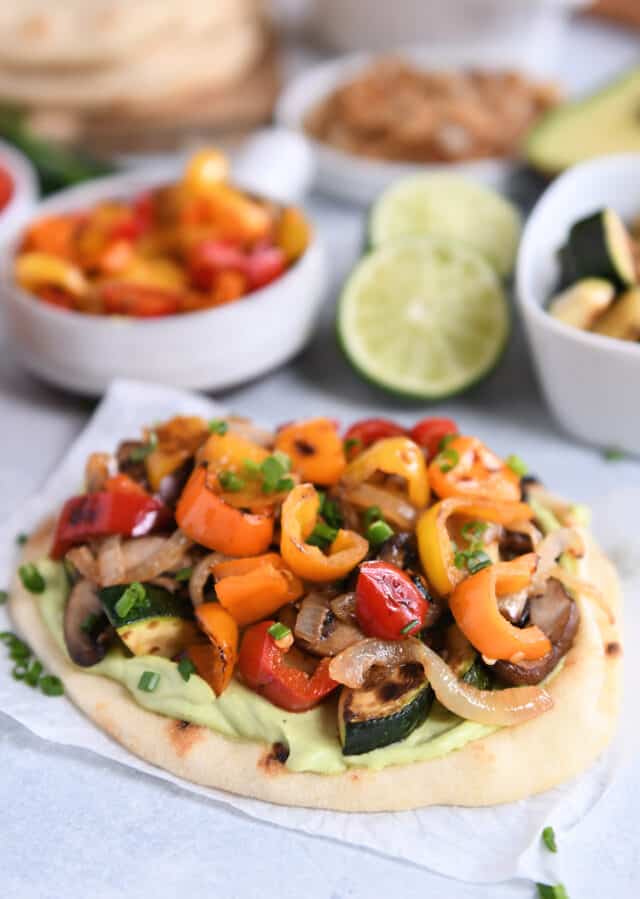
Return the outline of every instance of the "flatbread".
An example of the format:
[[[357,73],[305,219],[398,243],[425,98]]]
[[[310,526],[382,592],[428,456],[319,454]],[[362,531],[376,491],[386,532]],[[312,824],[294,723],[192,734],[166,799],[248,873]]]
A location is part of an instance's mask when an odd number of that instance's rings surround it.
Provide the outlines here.
[[[238,79],[250,69],[261,55],[265,45],[265,36],[261,23],[253,17],[244,17],[225,27],[212,27],[196,33],[182,34],[178,31],[163,37],[144,47],[143,51],[134,53],[121,65],[89,69],[80,73],[71,67],[49,72],[39,69],[19,69],[0,63],[0,99],[45,108],[92,109],[116,106],[124,108],[164,99],[197,89],[222,87]]]
[[[614,734],[621,694],[620,587],[613,567],[590,538],[586,576],[602,590],[616,618],[612,625],[590,600],[580,600],[581,623],[573,646],[565,658],[564,666],[548,687],[554,699],[554,707],[542,716],[517,727],[505,728],[438,759],[375,771],[355,768],[336,776],[290,772],[278,761],[272,746],[232,741],[204,727],[185,724],[148,711],[137,705],[123,686],[105,678],[84,673],[65,658],[39,615],[36,599],[14,580],[9,609],[17,627],[48,669],[63,679],[68,697],[103,730],[140,758],[191,782],[284,805],[351,811],[396,811],[431,805],[484,806],[519,800],[548,789],[585,771],[605,748]],[[25,546],[25,558],[33,561],[46,555],[51,541],[51,525],[45,525]]]
[[[145,42],[159,35],[193,34],[205,29],[222,26],[246,13],[250,7],[255,7],[255,0],[65,0],[62,4],[49,0],[21,0],[3,4],[0,10],[0,60],[10,66],[27,68],[93,66],[112,64],[123,61],[137,53]]]

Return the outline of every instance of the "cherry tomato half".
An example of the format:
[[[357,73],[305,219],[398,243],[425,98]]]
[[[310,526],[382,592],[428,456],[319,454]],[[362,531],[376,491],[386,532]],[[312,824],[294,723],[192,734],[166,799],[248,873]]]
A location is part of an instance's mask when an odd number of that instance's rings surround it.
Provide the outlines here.
[[[423,626],[428,608],[428,603],[424,596],[407,574],[397,566],[381,561],[372,561],[361,564],[356,587],[356,614],[362,631],[369,636],[390,640],[398,640],[417,635]]]
[[[249,289],[254,290],[264,287],[278,278],[286,270],[286,258],[284,253],[280,248],[272,246],[265,246],[254,250],[247,258],[244,272],[248,278]]]
[[[442,438],[448,435],[458,434],[458,428],[453,420],[446,418],[424,418],[415,424],[410,432],[410,436],[413,441],[426,450],[429,462],[435,457],[439,451]]]
[[[217,276],[224,271],[235,271],[247,275],[247,255],[236,245],[227,241],[210,239],[203,241],[194,246],[189,259],[189,269],[192,282],[194,286],[204,290],[209,290],[213,288]]]
[[[405,435],[406,431],[403,427],[388,419],[380,418],[358,420],[346,431],[344,438],[348,461],[352,460],[363,450],[380,439]]]

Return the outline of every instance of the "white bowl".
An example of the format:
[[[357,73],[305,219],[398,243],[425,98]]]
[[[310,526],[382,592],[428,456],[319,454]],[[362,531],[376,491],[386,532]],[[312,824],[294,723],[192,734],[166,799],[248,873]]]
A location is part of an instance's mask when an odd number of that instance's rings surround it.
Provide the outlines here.
[[[504,188],[515,169],[515,161],[508,158],[492,158],[460,163],[431,163],[419,164],[376,160],[338,150],[325,143],[308,137],[316,157],[316,185],[328,194],[362,205],[369,205],[388,187],[402,177],[422,172],[455,174],[477,180],[496,189]],[[312,107],[327,96],[337,87],[353,78],[377,57],[373,54],[360,53],[347,56],[309,68],[291,82],[281,96],[276,108],[276,120],[283,126],[299,134],[305,134],[304,119]],[[546,77],[537,67],[528,65],[525,60],[515,61],[497,56],[490,50],[475,48],[414,48],[398,50],[402,57],[422,68],[447,70],[463,67],[476,67],[493,69],[515,65],[519,70],[535,79]]]
[[[16,286],[12,272],[16,241],[4,250],[0,287],[9,341],[23,364],[32,372],[62,388],[89,395],[102,393],[114,377],[133,378],[193,389],[220,390],[262,374],[293,357],[310,338],[328,283],[325,252],[316,235],[304,255],[289,271],[272,284],[236,302],[209,310],[148,320],[119,317],[98,317],[54,308]],[[101,178],[56,194],[36,207],[33,217],[85,208],[107,198],[127,198],[152,186],[175,180],[182,168],[177,162],[152,169]],[[265,165],[262,180],[278,184],[277,172],[272,179]],[[255,190],[259,179],[252,176],[250,187]],[[301,179],[295,182],[301,190]]]
[[[13,147],[0,140],[0,167],[6,170],[10,174],[13,181],[13,192],[8,204],[0,212],[0,245],[6,244],[29,217],[38,199],[39,192],[37,178],[35,171],[27,158]]]
[[[558,276],[557,252],[575,221],[605,206],[615,209],[627,222],[640,213],[640,154],[624,154],[604,157],[575,166],[560,177],[548,188],[535,207],[524,231],[517,262],[516,283],[517,297],[538,376],[550,409],[561,426],[579,439],[603,447],[615,447],[633,454],[640,454],[640,416],[637,409],[640,392],[640,344],[622,341],[582,331],[557,321],[544,308],[555,290]]]

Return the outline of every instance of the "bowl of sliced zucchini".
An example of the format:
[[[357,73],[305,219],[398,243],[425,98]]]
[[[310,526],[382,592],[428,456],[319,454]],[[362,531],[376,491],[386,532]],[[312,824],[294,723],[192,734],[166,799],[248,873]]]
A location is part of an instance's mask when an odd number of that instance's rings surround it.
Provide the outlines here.
[[[573,167],[550,186],[535,207],[523,235],[517,262],[517,296],[540,383],[553,414],[565,429],[587,442],[640,455],[640,417],[637,413],[637,399],[640,388],[640,154],[625,154],[599,158]]]

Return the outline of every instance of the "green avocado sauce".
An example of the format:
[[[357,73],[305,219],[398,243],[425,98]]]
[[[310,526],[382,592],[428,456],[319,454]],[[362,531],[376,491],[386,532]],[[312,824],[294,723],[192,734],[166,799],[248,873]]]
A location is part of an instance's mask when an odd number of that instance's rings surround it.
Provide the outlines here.
[[[435,702],[427,720],[401,742],[357,756],[343,756],[338,736],[336,701],[329,701],[306,713],[288,713],[276,707],[235,680],[218,699],[206,682],[194,674],[185,683],[175,662],[156,656],[127,656],[122,648],[113,647],[101,662],[90,668],[82,669],[85,673],[105,676],[123,685],[139,705],[158,714],[204,726],[229,738],[269,744],[281,742],[289,747],[289,756],[285,765],[292,771],[335,775],[351,767],[376,769],[432,759],[445,755],[493,732],[496,728],[465,721],[450,713]],[[46,591],[34,597],[44,621],[63,653],[68,657],[63,634],[63,613],[69,590],[66,574],[62,564],[43,559],[37,565],[46,582]],[[156,672],[160,677],[159,686],[151,693],[138,690],[138,683],[144,671]]]

